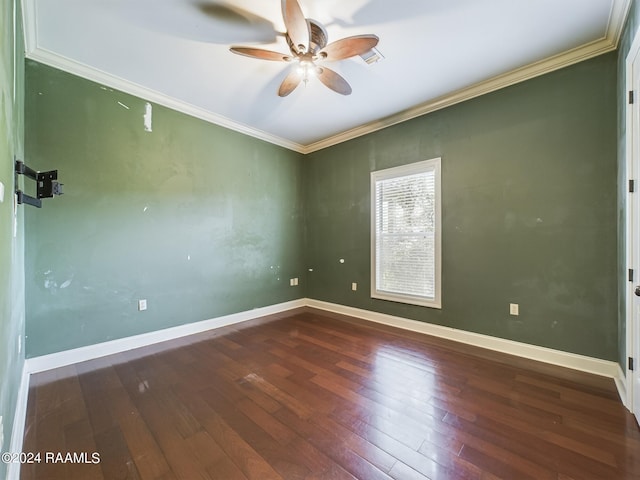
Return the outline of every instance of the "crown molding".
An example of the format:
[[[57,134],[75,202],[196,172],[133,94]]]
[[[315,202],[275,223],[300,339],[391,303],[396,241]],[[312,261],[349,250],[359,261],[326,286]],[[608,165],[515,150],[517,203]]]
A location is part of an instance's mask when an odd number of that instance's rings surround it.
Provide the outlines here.
[[[310,153],[351,140],[382,129],[470,100],[554,71],[614,50],[617,48],[602,40],[598,40],[589,44],[530,65],[453,92],[388,117],[355,128],[312,144],[306,145],[304,153]]]
[[[262,131],[178,99],[138,84],[40,47],[38,43],[38,29],[37,0],[21,0],[22,4],[25,56],[27,58],[120,91],[188,115],[229,129],[303,154],[306,147],[295,142]]]
[[[617,49],[624,26],[631,4],[631,0],[612,0],[611,10],[605,36],[590,43],[492,78],[442,96],[417,106],[379,120],[355,128],[314,143],[305,146],[303,153],[308,154],[385,128],[408,120],[452,106],[457,104],[542,75],[561,69]]]
[[[55,53],[41,48],[37,48],[27,53],[26,58],[58,69],[100,84],[123,92],[188,115],[247,135],[300,153],[304,153],[304,146],[299,144],[254,128],[186,102],[138,84]]]
[[[37,0],[22,0],[26,56],[27,58],[124,92],[200,119],[303,154],[307,154],[345,142],[406,121],[501,89],[572,65],[615,50],[618,45],[631,4],[631,0],[612,0],[611,9],[605,36],[590,43],[461,89],[392,115],[357,127],[310,144],[304,145],[276,136],[225,117],[119,77],[39,47],[37,37]]]
[[[627,15],[631,4],[631,0],[613,0],[606,35],[600,39],[587,44],[548,58],[464,88],[429,101],[425,103],[374,122],[369,123],[317,142],[305,146],[305,155],[385,128],[481,96],[569,66],[612,51],[617,49]]]

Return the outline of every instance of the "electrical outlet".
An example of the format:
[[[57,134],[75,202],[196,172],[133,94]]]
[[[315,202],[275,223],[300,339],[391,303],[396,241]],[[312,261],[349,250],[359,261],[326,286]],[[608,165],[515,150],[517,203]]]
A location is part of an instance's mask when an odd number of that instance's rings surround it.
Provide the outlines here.
[[[509,312],[510,310],[510,315],[518,316],[519,314],[519,304],[514,304],[512,303],[511,302]]]
[[[351,286],[352,291],[357,291],[357,283],[355,282],[353,282]]]
[[[147,300],[145,299],[142,299],[138,300],[138,309],[139,311],[143,311],[147,309]]]

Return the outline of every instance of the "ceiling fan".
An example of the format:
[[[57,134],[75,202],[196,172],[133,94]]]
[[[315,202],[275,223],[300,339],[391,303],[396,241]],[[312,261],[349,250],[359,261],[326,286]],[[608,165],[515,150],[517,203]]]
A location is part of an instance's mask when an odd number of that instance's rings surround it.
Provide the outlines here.
[[[291,53],[286,54],[258,48],[234,46],[229,49],[233,53],[253,58],[275,61],[297,62],[297,66],[286,76],[279,88],[278,95],[284,97],[288,95],[302,82],[307,83],[311,77],[315,76],[326,86],[339,94],[348,95],[352,93],[351,87],[345,79],[334,71],[326,67],[315,65],[320,61],[336,61],[345,59],[368,52],[378,44],[379,38],[375,35],[370,34],[347,37],[328,44],[328,34],[322,25],[316,21],[305,17],[297,0],[282,0],[282,12],[286,30],[285,37]]]

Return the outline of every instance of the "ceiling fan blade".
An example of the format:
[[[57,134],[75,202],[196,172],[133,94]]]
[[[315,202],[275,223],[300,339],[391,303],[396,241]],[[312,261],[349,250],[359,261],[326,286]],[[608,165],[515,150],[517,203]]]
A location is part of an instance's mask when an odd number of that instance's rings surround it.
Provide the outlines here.
[[[334,71],[329,69],[325,67],[321,67],[317,75],[320,81],[324,84],[329,88],[340,94],[345,95],[350,95],[352,92],[352,88],[344,78]]]
[[[275,61],[288,61],[292,58],[290,56],[285,54],[273,51],[255,48],[247,47],[231,47],[230,51],[236,54],[253,58]]]
[[[329,61],[341,60],[365,53],[375,47],[379,43],[379,38],[375,35],[358,35],[341,39],[331,43],[324,48],[320,53],[320,55]]]
[[[297,71],[294,68],[287,76],[284,80],[280,86],[278,94],[281,97],[285,97],[291,93],[298,86],[301,81],[301,77]]]
[[[296,49],[297,53],[305,52],[309,49],[310,37],[310,28],[308,23],[297,0],[282,0],[282,11],[285,27],[288,35]]]

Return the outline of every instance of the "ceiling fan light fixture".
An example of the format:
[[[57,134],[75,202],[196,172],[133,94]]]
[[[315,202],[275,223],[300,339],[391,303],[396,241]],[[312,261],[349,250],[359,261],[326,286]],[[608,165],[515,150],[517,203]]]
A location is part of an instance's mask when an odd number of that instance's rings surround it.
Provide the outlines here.
[[[311,61],[305,60],[301,60],[297,68],[297,72],[301,79],[306,85],[311,78],[316,76],[318,72],[317,73],[318,67]]]

